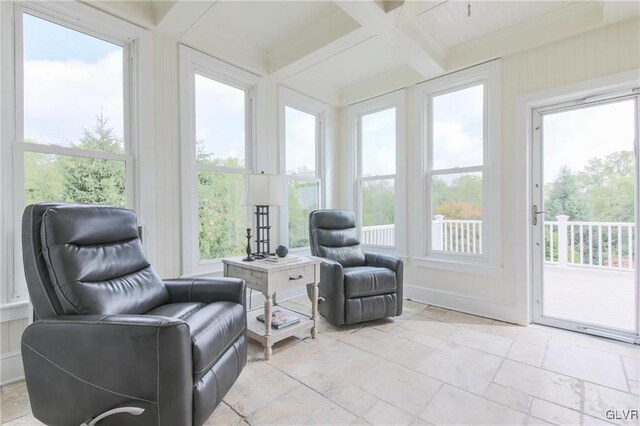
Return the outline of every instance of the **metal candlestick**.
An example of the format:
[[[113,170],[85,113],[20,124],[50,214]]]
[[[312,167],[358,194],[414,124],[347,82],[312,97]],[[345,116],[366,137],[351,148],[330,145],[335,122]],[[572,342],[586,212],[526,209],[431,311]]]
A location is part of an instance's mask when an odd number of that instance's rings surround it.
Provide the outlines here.
[[[251,228],[247,228],[246,231],[247,231],[246,235],[247,241],[246,251],[247,257],[246,257],[241,260],[246,261],[254,261],[254,260],[251,255],[251,242],[250,244],[251,236]]]

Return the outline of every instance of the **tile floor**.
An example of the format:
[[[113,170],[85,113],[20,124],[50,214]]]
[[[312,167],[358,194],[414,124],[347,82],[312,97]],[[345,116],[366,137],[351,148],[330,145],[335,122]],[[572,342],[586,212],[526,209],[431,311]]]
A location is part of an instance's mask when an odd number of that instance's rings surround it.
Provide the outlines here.
[[[249,348],[249,362],[240,377],[206,425],[287,425],[310,424],[434,425],[457,424],[487,425],[548,424],[566,425],[581,424],[640,424],[638,420],[607,420],[607,410],[616,410],[621,418],[623,410],[640,409],[640,347],[540,326],[522,327],[418,303],[406,301],[403,317],[360,325],[336,328],[321,320],[319,337],[314,341],[304,334],[276,345],[271,361],[264,362],[261,347],[252,342]],[[6,425],[39,425],[30,414],[25,384],[20,382],[2,388],[2,418]],[[300,298],[282,303],[301,312],[309,312],[307,300]]]

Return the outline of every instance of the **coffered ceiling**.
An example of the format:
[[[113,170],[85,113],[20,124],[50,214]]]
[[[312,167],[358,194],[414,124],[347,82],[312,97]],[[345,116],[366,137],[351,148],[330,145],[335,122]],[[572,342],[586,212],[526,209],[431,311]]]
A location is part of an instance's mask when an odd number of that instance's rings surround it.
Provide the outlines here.
[[[95,6],[145,27],[165,33],[186,44],[260,75],[268,76],[294,88],[335,104],[346,104],[380,93],[464,67],[554,41],[640,15],[640,1],[548,1],[532,0],[510,1],[478,0],[388,0],[248,1],[236,0],[172,1],[143,1],[86,1]],[[468,17],[468,4],[472,13]]]

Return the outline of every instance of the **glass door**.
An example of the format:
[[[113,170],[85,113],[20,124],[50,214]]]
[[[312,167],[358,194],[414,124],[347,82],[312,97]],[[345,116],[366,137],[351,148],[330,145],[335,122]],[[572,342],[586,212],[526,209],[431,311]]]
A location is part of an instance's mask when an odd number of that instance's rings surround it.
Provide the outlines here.
[[[532,221],[533,234],[534,322],[625,340],[637,340],[639,328],[639,307],[637,266],[638,180],[637,138],[638,132],[638,95],[589,102],[577,102],[534,110],[533,192]]]

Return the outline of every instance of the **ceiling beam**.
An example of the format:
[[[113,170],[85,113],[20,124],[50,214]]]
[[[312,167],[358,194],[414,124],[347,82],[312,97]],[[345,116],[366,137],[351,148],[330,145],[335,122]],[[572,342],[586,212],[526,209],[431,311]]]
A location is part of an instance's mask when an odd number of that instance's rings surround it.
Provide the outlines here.
[[[163,14],[156,23],[156,30],[179,40],[216,2],[216,0],[193,1],[185,0],[177,0],[169,10],[163,11]]]
[[[398,9],[386,14],[373,0],[357,1],[337,0],[336,5],[358,22],[363,28],[368,28],[384,40],[414,69],[426,78],[432,77],[439,74],[443,71],[443,67],[422,44],[417,43],[414,38],[396,26],[396,20],[399,14]]]

